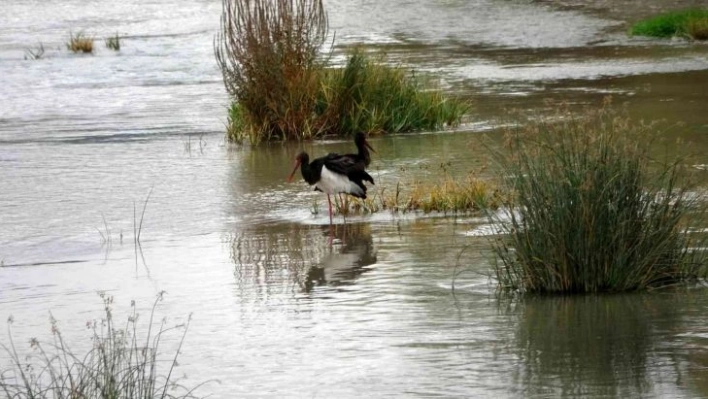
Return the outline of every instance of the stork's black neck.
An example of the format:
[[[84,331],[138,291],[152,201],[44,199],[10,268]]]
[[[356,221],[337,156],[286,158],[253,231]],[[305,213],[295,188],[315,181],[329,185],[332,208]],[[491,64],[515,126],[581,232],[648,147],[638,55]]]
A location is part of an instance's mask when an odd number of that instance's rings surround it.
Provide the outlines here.
[[[311,165],[309,162],[309,157],[306,153],[302,153],[299,158],[300,160],[300,170],[303,178],[308,184],[313,185],[319,180],[321,171],[321,167],[322,165],[316,162],[318,160],[313,161]]]
[[[367,167],[371,162],[371,158],[370,153],[365,144],[366,140],[364,134],[358,133],[355,138],[355,144],[358,150],[357,156],[361,161],[362,159]]]

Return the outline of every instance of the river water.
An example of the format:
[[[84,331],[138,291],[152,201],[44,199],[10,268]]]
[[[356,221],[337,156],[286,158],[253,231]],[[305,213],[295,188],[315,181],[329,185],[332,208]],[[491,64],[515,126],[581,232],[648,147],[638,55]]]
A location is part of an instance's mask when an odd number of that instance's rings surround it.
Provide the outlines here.
[[[705,316],[708,292],[698,289],[643,294],[506,301],[495,298],[488,238],[494,230],[483,217],[378,213],[337,219],[330,230],[324,196],[310,191],[303,182],[286,183],[295,154],[303,148],[313,155],[352,149],[351,142],[338,140],[254,148],[232,148],[223,141],[227,97],[211,50],[221,8],[220,1],[35,1],[5,0],[0,21],[0,318],[15,317],[12,332],[19,350],[29,352],[29,337],[48,339],[50,312],[75,349],[90,346],[86,321],[101,317],[100,291],[113,296],[117,320],[128,313],[131,299],[145,315],[159,291],[167,292],[156,313],[172,326],[193,317],[177,370],[189,387],[216,378],[196,393],[215,398],[250,397],[699,397],[708,395],[708,329]],[[473,143],[483,133],[492,135],[513,108],[532,113],[552,110],[545,99],[564,101],[575,107],[596,104],[609,94],[640,120],[664,119],[676,127],[666,133],[684,139],[701,166],[708,160],[708,45],[626,37],[627,21],[676,5],[701,5],[697,2],[650,2],[642,9],[633,2],[463,1],[336,1],[325,2],[339,50],[358,43],[385,51],[391,60],[440,78],[441,88],[475,101],[466,124],[452,131],[371,138],[377,153],[370,169],[379,189],[395,189],[396,183],[440,176],[442,163],[451,176],[462,176],[482,163]],[[118,33],[123,37],[120,52],[110,51],[97,39],[94,55],[73,55],[64,48],[70,32],[82,31],[100,38]],[[45,47],[41,60],[24,60],[26,48]],[[180,337],[166,334],[165,355]]]

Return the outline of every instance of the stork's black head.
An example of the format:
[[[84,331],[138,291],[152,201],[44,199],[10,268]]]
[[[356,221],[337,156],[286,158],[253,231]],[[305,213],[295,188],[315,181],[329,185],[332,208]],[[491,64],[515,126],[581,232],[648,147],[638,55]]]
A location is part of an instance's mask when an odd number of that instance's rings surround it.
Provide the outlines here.
[[[296,156],[295,161],[296,161],[293,170],[288,179],[289,183],[292,179],[297,170],[300,165],[305,165],[309,164],[309,155],[305,152],[303,151]]]
[[[370,161],[370,157],[366,150],[367,149],[375,153],[376,152],[371,146],[368,142],[365,134],[361,132],[357,132],[354,139],[355,144],[359,150],[359,156],[363,156],[367,159],[366,164],[368,165]]]
[[[303,151],[297,155],[295,159],[298,164],[307,163],[309,163],[309,155],[305,152]]]

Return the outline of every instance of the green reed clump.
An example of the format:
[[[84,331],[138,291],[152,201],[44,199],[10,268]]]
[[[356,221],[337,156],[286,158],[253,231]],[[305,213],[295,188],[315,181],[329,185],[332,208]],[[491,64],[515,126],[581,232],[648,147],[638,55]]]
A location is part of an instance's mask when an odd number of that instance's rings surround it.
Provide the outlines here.
[[[161,293],[154,302],[145,333],[138,330],[138,315],[133,302],[132,311],[124,327],[120,327],[113,318],[112,297],[101,294],[106,318],[86,324],[92,331],[92,347],[86,354],[78,354],[72,351],[53,318],[51,319],[53,342],[46,345],[33,337],[30,341],[32,354],[20,356],[9,331],[9,345],[2,344],[12,363],[9,369],[4,369],[0,374],[0,392],[8,398],[111,398],[116,399],[195,398],[194,392],[181,386],[173,374],[189,323],[167,329],[163,320],[157,332],[153,331],[153,318],[158,302],[163,298]],[[174,355],[168,360],[158,358],[158,349],[163,334],[175,328],[183,328],[184,332]],[[161,364],[166,364],[166,369],[162,369]]]
[[[120,41],[120,37],[117,33],[113,36],[109,37],[105,39],[105,44],[107,48],[116,51],[120,51],[121,45]]]
[[[402,68],[385,65],[381,59],[374,61],[358,48],[350,54],[346,67],[329,69],[323,72],[318,113],[326,126],[328,133],[342,135],[352,135],[358,131],[391,133],[438,129],[448,125],[456,125],[468,109],[468,105],[462,101],[447,98],[439,91],[426,88],[421,80]]]
[[[87,36],[82,32],[78,32],[77,34],[70,33],[69,41],[66,45],[68,49],[75,53],[79,52],[88,53],[92,53],[93,47],[94,38]]]
[[[215,56],[234,109],[238,109],[241,117],[240,132],[227,131],[227,137],[239,143],[247,140],[252,143],[271,140],[306,140],[329,134],[352,135],[359,131],[376,132],[399,132],[437,128],[458,123],[468,107],[464,102],[446,98],[438,91],[425,89],[420,81],[402,69],[372,62],[360,51],[354,51],[344,68],[330,68],[328,54],[320,54],[328,34],[328,20],[321,0],[268,0],[255,3],[251,0],[223,0],[221,27],[214,44]]]
[[[669,12],[635,23],[630,30],[630,34],[635,35],[667,38],[675,36],[686,37],[696,40],[708,40],[708,9],[700,9],[695,8]]]
[[[542,293],[586,293],[640,290],[677,283],[705,274],[706,256],[701,236],[690,233],[703,215],[704,205],[691,195],[681,160],[655,160],[650,152],[656,134],[651,126],[637,125],[605,109],[578,116],[563,115],[561,122],[544,121],[508,132],[506,152],[500,153],[501,174],[507,178],[508,189],[514,192],[506,219],[497,219],[505,235],[492,242],[499,260],[495,272],[502,290]]]

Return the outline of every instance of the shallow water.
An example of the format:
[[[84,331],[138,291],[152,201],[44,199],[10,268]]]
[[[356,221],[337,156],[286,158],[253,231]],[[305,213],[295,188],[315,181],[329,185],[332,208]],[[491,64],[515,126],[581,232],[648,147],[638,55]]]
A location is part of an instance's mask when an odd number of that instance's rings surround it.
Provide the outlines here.
[[[324,198],[301,182],[286,183],[295,154],[303,148],[312,155],[352,149],[348,139],[238,150],[223,143],[226,97],[212,53],[212,39],[218,25],[219,1],[151,2],[62,1],[58,4],[9,0],[0,16],[0,279],[0,317],[14,316],[13,335],[22,350],[30,337],[48,338],[50,312],[77,349],[89,345],[86,321],[102,316],[98,290],[114,295],[116,318],[127,314],[132,299],[145,314],[159,291],[168,292],[156,313],[171,325],[193,317],[178,370],[187,386],[217,378],[197,392],[214,397],[359,397],[363,392],[376,397],[546,397],[550,396],[655,397],[694,397],[708,395],[705,310],[708,300],[706,289],[611,297],[541,298],[520,303],[500,301],[494,295],[488,240],[494,229],[484,218],[385,213],[337,219],[330,229]],[[609,93],[635,117],[684,124],[666,133],[689,141],[698,165],[707,163],[708,46],[624,37],[623,30],[632,4],[615,3],[608,11],[597,1],[585,6],[513,1],[377,2],[334,2],[326,4],[338,44],[346,46],[361,42],[387,52],[391,60],[440,77],[442,88],[475,101],[467,124],[454,131],[371,138],[377,153],[370,169],[379,189],[394,190],[398,182],[438,178],[442,172],[461,177],[484,163],[475,140],[506,119],[510,108],[530,113],[553,111],[543,100],[566,101],[574,108],[596,104]],[[95,55],[72,55],[63,46],[70,30],[82,30],[101,37],[118,33],[125,36],[120,53],[107,50],[99,39]],[[46,49],[44,60],[23,60],[24,49],[42,41]],[[167,353],[179,336],[165,340]]]

